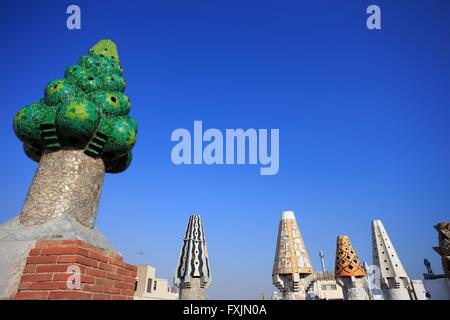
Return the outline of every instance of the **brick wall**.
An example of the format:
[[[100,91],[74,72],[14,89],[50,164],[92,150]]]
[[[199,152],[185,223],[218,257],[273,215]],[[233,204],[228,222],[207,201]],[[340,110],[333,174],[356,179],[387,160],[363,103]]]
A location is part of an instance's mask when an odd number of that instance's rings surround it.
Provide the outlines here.
[[[45,240],[37,241],[35,248],[30,251],[15,299],[42,299],[46,300],[61,299],[95,300],[99,299],[116,300],[132,300],[134,295],[137,267],[122,262],[122,257],[104,250],[95,247],[79,240]],[[81,289],[70,289],[67,283],[68,277],[75,278],[70,270],[74,266],[79,267]]]

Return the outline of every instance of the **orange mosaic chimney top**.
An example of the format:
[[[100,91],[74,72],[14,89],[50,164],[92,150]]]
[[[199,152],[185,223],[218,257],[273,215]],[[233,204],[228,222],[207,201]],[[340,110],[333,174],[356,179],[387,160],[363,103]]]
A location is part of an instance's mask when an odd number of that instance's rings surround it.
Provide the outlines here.
[[[357,255],[350,241],[348,236],[342,235],[337,237],[336,259],[335,270],[335,276],[340,277],[349,277],[353,276],[358,277],[366,276],[366,272]]]

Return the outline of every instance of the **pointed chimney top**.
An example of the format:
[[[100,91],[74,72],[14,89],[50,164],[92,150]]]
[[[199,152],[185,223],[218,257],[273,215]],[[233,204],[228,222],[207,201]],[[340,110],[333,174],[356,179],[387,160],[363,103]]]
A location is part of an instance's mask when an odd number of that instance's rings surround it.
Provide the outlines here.
[[[192,278],[201,278],[202,288],[206,288],[211,284],[212,280],[210,269],[209,260],[205,238],[203,224],[200,215],[194,214],[189,217],[189,221],[187,226],[183,243],[178,262],[174,279],[175,285],[180,286],[181,282],[190,283]]]
[[[281,219],[279,225],[277,245],[274,264],[273,275],[292,274],[309,274],[313,273],[312,265],[295,217],[294,212],[290,211],[284,211],[281,215]]]
[[[366,272],[357,255],[355,250],[352,245],[348,236],[346,235],[342,235],[337,237],[336,261],[335,268],[335,275],[338,277],[349,277],[353,276],[358,277],[366,276]]]
[[[373,220],[372,223],[373,257],[374,264],[380,268],[381,276],[383,278],[409,278],[404,268],[389,236],[381,220]]]

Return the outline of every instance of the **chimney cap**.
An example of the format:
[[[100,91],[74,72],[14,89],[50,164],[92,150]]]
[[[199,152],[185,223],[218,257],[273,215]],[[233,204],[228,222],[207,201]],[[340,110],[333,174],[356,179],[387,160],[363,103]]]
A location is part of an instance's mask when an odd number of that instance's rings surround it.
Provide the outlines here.
[[[281,214],[281,220],[296,220],[296,219],[295,215],[293,211],[283,211]]]

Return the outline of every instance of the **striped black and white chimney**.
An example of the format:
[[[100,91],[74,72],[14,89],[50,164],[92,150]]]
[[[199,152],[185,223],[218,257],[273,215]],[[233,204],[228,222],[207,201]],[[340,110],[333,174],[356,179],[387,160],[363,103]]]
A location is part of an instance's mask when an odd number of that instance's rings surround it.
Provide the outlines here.
[[[211,284],[212,280],[206,243],[203,225],[200,215],[195,214],[190,216],[179,258],[177,265],[174,281],[180,290],[179,299],[182,300],[206,300],[205,289]]]

